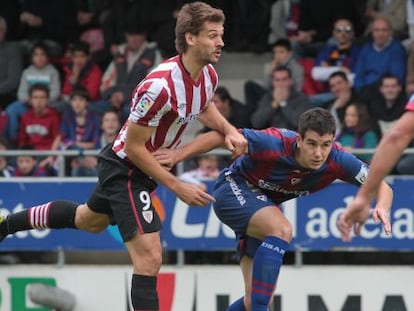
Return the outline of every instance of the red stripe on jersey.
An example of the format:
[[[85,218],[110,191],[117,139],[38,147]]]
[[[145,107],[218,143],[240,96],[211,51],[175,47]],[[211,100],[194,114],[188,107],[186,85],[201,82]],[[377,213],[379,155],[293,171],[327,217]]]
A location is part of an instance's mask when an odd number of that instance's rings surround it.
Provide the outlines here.
[[[204,72],[203,73],[201,76],[201,81],[200,86],[201,84],[200,91],[200,101],[201,105],[200,110],[203,111],[204,111],[206,107],[209,103],[205,102],[207,101],[206,89],[205,85],[206,85],[205,79]]]
[[[127,185],[128,193],[131,205],[132,210],[137,224],[139,233],[142,234],[144,233],[143,230],[142,226],[138,213],[136,206],[136,205],[132,190],[132,179],[131,177],[133,173],[133,171],[131,168],[128,173],[128,180]]]
[[[217,73],[212,65],[211,64],[207,66],[208,70],[208,73],[211,79],[211,80],[213,87],[214,93],[216,89],[218,84],[218,77]]]
[[[169,113],[163,117],[162,120],[162,126],[159,126],[156,131],[153,144],[154,150],[156,150],[162,146],[167,136],[168,131],[170,127],[174,122],[176,119],[176,115],[173,113]],[[174,138],[177,139],[177,136]]]
[[[414,111],[414,101],[410,100],[407,104],[406,103],[405,110],[410,111]]]

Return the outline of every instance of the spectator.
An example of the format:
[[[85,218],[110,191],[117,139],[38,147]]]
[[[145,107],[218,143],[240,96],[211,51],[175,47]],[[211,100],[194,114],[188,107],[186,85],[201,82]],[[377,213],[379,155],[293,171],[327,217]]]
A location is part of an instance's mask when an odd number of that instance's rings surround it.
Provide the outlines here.
[[[312,71],[312,78],[319,81],[327,81],[330,74],[336,71],[341,70],[350,75],[352,82],[353,73],[354,69],[360,49],[354,41],[354,28],[351,21],[342,18],[335,21],[332,34],[333,34],[333,38],[332,43],[325,45],[318,53],[315,61],[315,65]]]
[[[15,168],[9,165],[5,156],[0,156],[0,178],[3,177],[7,178],[13,176]],[[7,150],[7,144],[6,140],[0,137],[0,151]]]
[[[144,27],[137,24],[133,24],[128,27],[126,34],[126,43],[116,47],[117,51],[112,61],[104,73],[100,87],[101,97],[109,103],[100,105],[101,113],[110,106],[117,110],[121,113],[121,121],[125,120],[129,113],[130,102],[132,93],[138,83],[149,73],[151,69],[162,61],[161,53],[157,47],[156,43],[147,41],[147,31]]]
[[[273,3],[271,7],[270,18],[270,24],[269,22],[270,31],[268,39],[268,42],[272,47],[277,40],[284,38],[290,38],[297,35],[298,27],[299,20],[300,16],[299,4],[300,0],[278,0]]]
[[[407,58],[405,49],[399,41],[392,36],[392,29],[390,21],[384,17],[377,17],[372,24],[372,32],[373,40],[363,45],[360,52],[355,68],[355,72],[356,76],[354,82],[354,87],[359,91],[361,88],[378,82],[383,74],[387,72],[392,74],[398,77],[400,83],[403,84],[406,78],[406,64]]]
[[[63,67],[64,75],[64,79],[62,93],[62,97],[65,102],[69,102],[70,94],[75,86],[83,86],[88,90],[91,101],[96,101],[100,98],[99,89],[102,78],[102,73],[98,65],[90,59],[89,45],[85,42],[79,41],[72,44],[70,49],[71,53],[71,62]],[[64,107],[60,106],[58,109],[62,111],[68,106],[64,103]]]
[[[16,161],[16,168],[14,172],[13,176],[18,177],[24,177],[45,176],[56,176],[56,171],[51,167],[46,167],[39,165],[35,155],[27,155],[18,155]],[[31,146],[24,146],[20,149],[27,151],[36,150]]]
[[[100,121],[98,116],[88,108],[89,100],[89,93],[85,88],[78,86],[73,89],[70,96],[70,104],[71,108],[64,112],[60,129],[62,134],[62,147],[69,149],[83,150],[88,149],[97,149],[99,143],[99,139],[101,134],[100,129]],[[91,170],[92,166],[96,166],[96,159],[92,160],[91,157],[82,157],[69,158],[68,156],[66,159],[67,160],[65,169],[66,173],[70,168],[72,176],[96,175],[96,170]]]
[[[246,104],[250,111],[254,111],[263,95],[268,91],[272,91],[272,76],[274,69],[280,66],[284,66],[290,69],[295,88],[299,91],[301,91],[304,77],[304,69],[293,57],[293,53],[290,41],[284,37],[275,42],[272,49],[273,53],[273,57],[271,63],[265,65],[265,74],[262,84],[254,81],[246,81],[244,88],[245,96],[246,100]]]
[[[23,55],[21,47],[18,43],[10,42],[5,40],[7,29],[6,19],[0,16],[0,107],[5,108],[10,103],[16,99],[16,93],[23,66]]]
[[[341,132],[337,138],[337,141],[346,149],[350,149],[351,153],[353,148],[375,148],[378,142],[378,138],[375,132],[373,124],[366,106],[362,104],[352,103],[346,107],[344,122]],[[357,157],[364,161],[369,162],[372,157],[372,154],[357,154]]]
[[[17,96],[18,100],[12,103],[7,107],[6,111],[8,115],[8,126],[7,130],[9,138],[12,142],[16,141],[18,136],[19,120],[22,114],[26,112],[29,108],[29,89],[31,85],[38,84],[44,84],[50,89],[50,101],[51,105],[59,98],[61,86],[59,74],[57,70],[49,61],[48,47],[44,43],[38,42],[33,45],[31,53],[31,64],[24,70],[20,80]]]
[[[345,109],[349,104],[357,99],[357,96],[353,89],[349,80],[345,72],[341,71],[338,71],[331,74],[328,80],[330,91],[334,96],[334,98],[322,104],[321,107],[329,110],[333,116],[336,122],[336,129],[338,134],[343,123],[345,114]]]
[[[253,114],[251,118],[252,126],[256,129],[262,129],[268,127],[277,127],[291,129],[297,129],[299,118],[302,113],[310,108],[308,97],[303,93],[296,90],[293,84],[290,70],[285,67],[277,67],[273,72],[273,90],[265,94],[260,101],[257,109]]]
[[[331,30],[333,27],[334,22],[340,18],[344,18],[350,20],[356,29],[355,30],[357,36],[361,34],[362,28],[360,14],[360,1],[348,0],[350,1],[336,0],[300,0],[300,7],[299,9],[302,14],[300,16],[297,36],[292,38],[294,52],[297,57],[315,57],[317,53],[326,43],[331,36]]]
[[[390,22],[396,39],[401,40],[407,38],[408,33],[407,30],[407,3],[411,2],[411,0],[391,0],[393,1],[385,0],[368,0],[365,15],[369,20],[371,22],[375,21],[375,19],[381,16],[386,17]],[[369,25],[366,30],[365,35],[369,34],[371,29]]]
[[[400,118],[404,111],[407,100],[406,94],[403,90],[403,86],[399,82],[397,77],[391,74],[384,74],[381,78],[379,83],[365,89],[360,95],[361,99],[367,104],[371,117],[378,122],[381,135],[384,135],[393,124]]]
[[[219,111],[229,122],[231,124],[237,128],[251,127],[250,120],[250,116],[247,106],[232,98],[226,87],[218,87],[215,93],[213,98],[213,102]]]
[[[219,175],[220,171],[219,166],[219,160],[216,155],[212,155],[204,154],[206,155],[201,155],[197,157],[197,166],[195,169],[185,172],[179,176],[180,180],[185,182],[192,183],[198,186],[205,191],[207,191],[207,185],[203,182],[215,180]]]
[[[101,124],[101,136],[98,143],[98,148],[100,149],[107,145],[107,144],[111,143],[115,140],[117,136],[121,126],[121,122],[118,113],[114,110],[108,110],[102,115]]]
[[[31,146],[37,150],[56,150],[60,144],[61,140],[61,134],[59,129],[60,117],[56,111],[48,106],[49,102],[49,91],[46,85],[40,84],[35,84],[29,88],[29,102],[31,107],[27,112],[22,115],[19,128],[18,147]],[[54,162],[54,156],[49,156],[39,162],[39,167],[53,166]]]
[[[31,45],[35,42],[42,40],[47,44],[50,53],[52,57],[61,57],[68,42],[72,42],[76,37],[75,11],[73,1],[61,0],[62,1],[48,0],[21,0],[22,11],[20,14],[20,27],[21,37],[29,50],[31,49]]]

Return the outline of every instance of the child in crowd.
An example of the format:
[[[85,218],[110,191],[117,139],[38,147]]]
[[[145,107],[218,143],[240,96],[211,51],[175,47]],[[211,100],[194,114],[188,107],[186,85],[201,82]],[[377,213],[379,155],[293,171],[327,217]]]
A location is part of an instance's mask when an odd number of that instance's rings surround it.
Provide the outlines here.
[[[14,167],[10,166],[7,161],[7,158],[3,156],[0,156],[0,178],[3,177],[9,177],[13,176],[14,172]],[[6,140],[0,137],[0,150],[7,150],[7,145]]]
[[[57,174],[53,168],[49,167],[46,168],[39,165],[37,159],[34,155],[18,155],[16,162],[16,168],[14,172],[13,176],[18,177],[23,177],[46,176],[54,176]],[[30,146],[24,146],[21,150],[34,150],[34,148]]]
[[[42,84],[35,84],[29,88],[29,102],[31,107],[27,112],[22,115],[19,128],[18,148],[29,145],[37,150],[56,150],[59,146],[61,141],[60,124],[60,116],[54,109],[49,107],[49,91],[48,87]],[[53,156],[48,156],[39,163],[40,168],[41,167],[53,166],[55,160]]]
[[[90,149],[96,149],[98,146],[101,133],[100,126],[100,120],[98,116],[89,109],[89,93],[86,88],[79,86],[72,90],[70,97],[70,109],[66,111],[63,115],[61,127],[62,139],[62,147],[65,149],[75,149],[79,150]],[[94,169],[91,173],[87,173],[90,169],[96,165],[96,159],[88,159],[91,157],[83,157],[68,158],[68,161],[66,168],[71,170],[71,175],[79,176],[79,174],[95,175],[96,173]]]
[[[101,125],[101,129],[102,133],[98,143],[98,148],[100,149],[104,147],[109,143],[113,142],[117,136],[121,125],[120,121],[120,117],[118,113],[118,112],[113,109],[105,112],[102,116]]]
[[[16,141],[18,136],[19,122],[21,115],[29,109],[29,88],[35,84],[41,84],[46,85],[49,89],[49,99],[51,103],[59,99],[61,84],[58,70],[49,62],[49,56],[47,46],[42,42],[38,42],[31,48],[31,64],[24,70],[20,80],[17,96],[18,100],[12,103],[5,109],[8,116],[7,136],[12,142]]]
[[[204,190],[207,190],[207,186],[203,181],[214,180],[218,177],[220,171],[219,168],[219,158],[215,155],[211,155],[205,154],[207,155],[201,155],[197,157],[197,161],[198,165],[195,169],[185,172],[179,176],[179,179],[185,182],[192,183]]]

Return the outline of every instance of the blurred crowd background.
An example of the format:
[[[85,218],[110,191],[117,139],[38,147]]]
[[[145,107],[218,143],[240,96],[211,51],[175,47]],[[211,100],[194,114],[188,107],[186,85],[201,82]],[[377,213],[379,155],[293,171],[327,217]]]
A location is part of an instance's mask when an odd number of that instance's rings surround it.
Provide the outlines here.
[[[337,120],[337,140],[345,149],[375,148],[381,137],[403,113],[405,105],[414,91],[414,0],[217,0],[207,2],[222,9],[226,16],[224,53],[230,55],[244,53],[268,55],[263,63],[263,78],[244,81],[242,100],[234,98],[231,89],[221,83],[214,97],[214,105],[237,127],[249,127],[260,129],[271,126],[296,129],[300,114],[311,107],[320,106],[330,110]],[[96,157],[82,155],[84,150],[98,150],[115,138],[118,130],[128,116],[131,93],[151,69],[165,59],[175,55],[174,40],[175,19],[179,9],[186,1],[136,0],[2,0],[0,6],[0,148],[15,150],[78,150],[80,156],[65,158],[63,176],[96,176]],[[29,156],[25,154],[0,159],[0,176],[56,176],[60,167],[55,156]],[[192,182],[204,178],[213,178],[227,161],[215,156],[197,158],[185,168],[191,171],[183,178]],[[414,174],[414,155],[404,155],[394,169],[393,174]],[[209,130],[196,125],[190,136]],[[368,163],[373,153],[356,155]]]

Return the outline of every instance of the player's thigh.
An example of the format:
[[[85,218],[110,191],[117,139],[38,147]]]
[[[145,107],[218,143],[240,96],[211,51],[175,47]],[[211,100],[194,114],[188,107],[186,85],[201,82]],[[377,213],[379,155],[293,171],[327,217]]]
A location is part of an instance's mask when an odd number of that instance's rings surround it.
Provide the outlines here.
[[[253,214],[249,221],[247,228],[247,235],[261,240],[270,235],[279,237],[286,241],[290,241],[292,237],[292,228],[290,223],[287,218],[283,215],[282,211],[278,207],[274,205],[270,205],[259,209]]]
[[[250,220],[257,212],[263,208],[274,204],[261,190],[251,185],[242,177],[236,174],[221,174],[217,181],[213,195],[217,201],[214,204],[214,209],[216,214],[220,220],[234,230],[238,236],[245,236]]]

